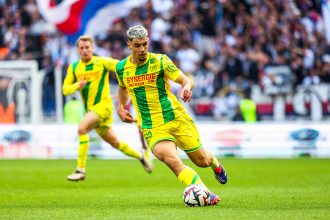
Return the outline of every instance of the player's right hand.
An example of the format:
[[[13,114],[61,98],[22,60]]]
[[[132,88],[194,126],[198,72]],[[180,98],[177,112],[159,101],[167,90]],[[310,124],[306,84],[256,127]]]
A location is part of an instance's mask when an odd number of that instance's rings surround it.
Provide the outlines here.
[[[136,123],[137,121],[130,113],[130,112],[125,109],[121,108],[117,108],[119,109],[117,111],[118,115],[123,122],[128,123]]]
[[[79,88],[82,89],[87,83],[87,81],[85,80],[81,80],[79,83]]]
[[[181,99],[185,102],[189,102],[191,100],[192,94],[191,89],[189,89],[185,87],[184,86],[180,92],[180,95]]]

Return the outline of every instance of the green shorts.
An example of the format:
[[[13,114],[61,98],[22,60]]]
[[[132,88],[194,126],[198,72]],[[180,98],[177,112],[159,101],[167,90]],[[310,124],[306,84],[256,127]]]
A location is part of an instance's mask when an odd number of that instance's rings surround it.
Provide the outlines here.
[[[161,126],[149,129],[143,129],[142,131],[147,143],[147,144],[151,151],[152,151],[155,145],[160,141],[165,140],[169,140],[174,142],[179,148],[187,153],[193,152],[198,150],[202,146],[199,133],[192,119],[187,113],[183,113],[181,116]]]

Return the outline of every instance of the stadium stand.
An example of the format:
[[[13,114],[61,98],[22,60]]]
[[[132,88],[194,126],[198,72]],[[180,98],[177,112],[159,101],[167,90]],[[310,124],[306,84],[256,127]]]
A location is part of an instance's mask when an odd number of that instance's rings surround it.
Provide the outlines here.
[[[321,95],[322,108],[324,117],[328,117],[330,94],[328,87],[330,80],[330,45],[325,38],[320,1],[314,0],[298,0],[294,1],[276,0],[253,1],[243,0],[194,0],[166,1],[166,7],[159,7],[161,0],[149,0],[142,7],[134,8],[127,16],[116,19],[108,29],[95,36],[96,44],[95,53],[120,59],[127,56],[125,29],[134,24],[142,24],[149,29],[151,51],[165,53],[186,73],[195,79],[197,86],[190,107],[200,119],[232,120],[241,98],[241,93],[250,88],[252,92],[252,98],[257,104],[257,111],[263,121],[273,114],[273,94],[285,94],[286,115],[294,118],[303,117],[310,111],[310,100],[304,100],[303,104],[306,109],[301,115],[295,108],[294,96],[304,87],[327,84]],[[0,0],[0,60],[37,60],[40,69],[46,69],[43,91],[43,112],[47,117],[55,114],[55,102],[53,70],[55,65],[61,64],[64,71],[67,65],[77,58],[74,45],[70,44],[65,36],[44,20],[40,14],[35,0]],[[267,73],[266,67],[273,67],[276,76]],[[276,86],[272,94],[267,92],[269,85]],[[283,75],[281,67],[288,67],[289,71]],[[283,92],[283,86],[289,86],[287,92]],[[111,83],[116,84],[116,79],[112,78]]]

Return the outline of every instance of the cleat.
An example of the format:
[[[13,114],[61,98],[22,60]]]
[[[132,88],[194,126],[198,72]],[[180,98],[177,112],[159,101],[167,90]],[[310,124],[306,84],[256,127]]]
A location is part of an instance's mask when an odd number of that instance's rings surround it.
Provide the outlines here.
[[[216,205],[217,205],[220,200],[220,198],[215,194],[210,192],[210,201],[209,206]]]
[[[141,157],[140,161],[144,169],[147,173],[151,173],[153,169],[153,165],[151,159],[149,155],[148,149],[143,149],[142,152],[142,159]]]
[[[75,173],[70,174],[67,178],[68,180],[73,181],[83,181],[85,178],[85,173],[78,170],[76,170]]]
[[[220,164],[220,166],[214,170],[214,174],[216,179],[222,184],[226,184],[227,182],[227,176],[225,168]],[[221,171],[216,171],[220,169],[221,166]]]

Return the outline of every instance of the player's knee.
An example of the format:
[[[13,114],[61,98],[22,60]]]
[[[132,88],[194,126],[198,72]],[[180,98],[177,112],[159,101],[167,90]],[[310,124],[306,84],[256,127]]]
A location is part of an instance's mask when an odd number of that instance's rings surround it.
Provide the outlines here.
[[[121,143],[117,140],[115,139],[111,139],[107,141],[109,142],[108,143],[114,148],[118,149],[120,144]]]
[[[88,132],[87,128],[83,126],[79,126],[78,129],[78,135],[81,136],[79,135],[84,135],[88,133]]]

